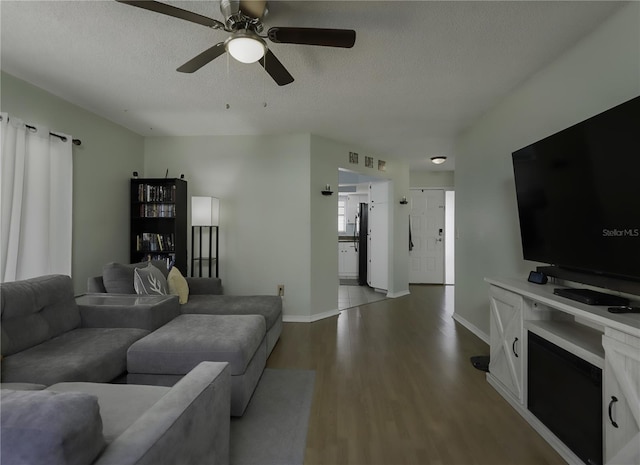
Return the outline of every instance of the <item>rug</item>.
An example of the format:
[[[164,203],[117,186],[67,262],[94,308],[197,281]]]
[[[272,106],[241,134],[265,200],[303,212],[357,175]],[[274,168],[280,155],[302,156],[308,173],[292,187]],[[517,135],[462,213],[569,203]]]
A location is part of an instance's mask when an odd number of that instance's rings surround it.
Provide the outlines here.
[[[303,465],[307,431],[315,380],[315,370],[268,369],[264,371],[252,398],[242,417],[231,417],[230,465]]]

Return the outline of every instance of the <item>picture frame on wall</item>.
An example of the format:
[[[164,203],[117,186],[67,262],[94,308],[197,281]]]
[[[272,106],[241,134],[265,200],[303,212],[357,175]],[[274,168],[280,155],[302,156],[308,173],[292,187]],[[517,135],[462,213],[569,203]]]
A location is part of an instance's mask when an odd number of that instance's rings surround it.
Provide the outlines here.
[[[365,156],[365,167],[370,168],[374,168],[374,161],[373,157]]]

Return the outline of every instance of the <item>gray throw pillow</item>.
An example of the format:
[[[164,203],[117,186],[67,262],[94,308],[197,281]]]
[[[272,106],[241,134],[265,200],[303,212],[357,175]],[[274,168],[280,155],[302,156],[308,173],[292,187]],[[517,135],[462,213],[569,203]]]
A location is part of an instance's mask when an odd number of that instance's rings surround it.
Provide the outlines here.
[[[135,294],[136,292],[134,288],[134,270],[136,266],[145,266],[141,264],[128,265],[113,262],[106,264],[103,268],[103,281],[105,289],[108,293],[129,294]]]
[[[136,268],[134,271],[134,288],[137,294],[142,295],[167,295],[167,290],[168,288],[167,281],[162,271],[151,264],[144,268]]]
[[[102,432],[102,423],[96,396],[77,392],[60,393],[49,391],[23,391],[1,390],[1,435],[0,462],[4,464],[21,465],[87,465],[92,463],[105,446],[105,442]]]

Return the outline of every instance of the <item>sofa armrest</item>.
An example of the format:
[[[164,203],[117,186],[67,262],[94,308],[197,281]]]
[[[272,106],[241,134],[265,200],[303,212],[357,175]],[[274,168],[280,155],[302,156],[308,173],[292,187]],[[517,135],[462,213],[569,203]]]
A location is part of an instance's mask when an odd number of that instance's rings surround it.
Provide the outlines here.
[[[172,389],[148,410],[106,448],[101,456],[95,461],[93,465],[134,465],[177,464],[191,463],[216,465],[229,463],[230,418],[230,402],[231,380],[227,362],[202,362],[171,388]]]
[[[177,296],[138,296],[114,294],[86,294],[76,299],[81,318],[81,326],[85,328],[136,328],[151,331],[157,329],[180,315],[180,306]]]
[[[197,277],[186,277],[187,282],[189,287],[189,293],[196,295],[220,295],[223,293],[222,289],[221,278]]]

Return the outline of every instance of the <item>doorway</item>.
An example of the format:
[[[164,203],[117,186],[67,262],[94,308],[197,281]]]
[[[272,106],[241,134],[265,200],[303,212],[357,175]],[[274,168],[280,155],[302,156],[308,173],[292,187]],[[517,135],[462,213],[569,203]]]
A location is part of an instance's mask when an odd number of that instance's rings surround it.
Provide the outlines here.
[[[410,224],[411,246],[409,254],[409,282],[413,284],[454,284],[454,240],[453,236],[454,226],[454,192],[443,189],[410,189]]]
[[[355,172],[339,169],[338,226],[338,276],[339,282],[338,309],[340,310],[385,299],[388,286],[388,262],[387,257],[389,230],[388,214],[384,214],[390,206],[389,197],[390,181],[383,179],[359,174]]]

